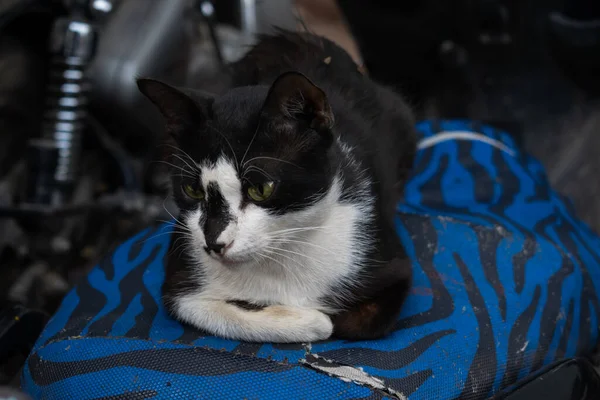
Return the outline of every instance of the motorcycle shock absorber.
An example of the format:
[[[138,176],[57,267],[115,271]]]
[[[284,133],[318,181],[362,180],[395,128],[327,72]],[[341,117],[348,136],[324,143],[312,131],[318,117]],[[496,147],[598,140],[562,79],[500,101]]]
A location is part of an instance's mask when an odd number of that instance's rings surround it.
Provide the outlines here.
[[[76,1],[71,3],[70,15],[57,19],[53,25],[50,40],[50,59],[51,65],[47,85],[46,99],[41,138],[32,139],[29,144],[29,181],[27,187],[27,204],[39,206],[59,206],[68,202],[77,180],[81,160],[82,140],[86,117],[88,101],[89,84],[86,78],[86,70],[95,53],[98,31],[88,16],[90,7],[98,1]]]

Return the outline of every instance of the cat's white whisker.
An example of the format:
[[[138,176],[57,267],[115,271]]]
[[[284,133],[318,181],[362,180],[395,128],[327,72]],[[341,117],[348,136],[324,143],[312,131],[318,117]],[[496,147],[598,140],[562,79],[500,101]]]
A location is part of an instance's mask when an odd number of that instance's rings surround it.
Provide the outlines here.
[[[241,162],[243,166],[244,162],[244,161],[249,151],[257,136],[260,126],[260,120],[259,120],[256,126],[255,131],[249,144],[243,156]]]
[[[237,168],[238,171],[242,168],[238,162],[237,157],[235,151],[232,146],[230,142],[224,134],[218,129],[213,126],[208,126],[212,129],[221,135],[221,136],[226,142],[230,149],[235,161]]]
[[[271,249],[266,249],[267,253],[268,254],[260,253],[262,256],[275,262],[282,267],[283,270],[287,273],[286,275],[288,279],[291,278],[294,282],[295,285],[302,286],[307,284],[307,282],[301,280],[293,270],[293,269],[283,262],[272,257],[269,255],[274,255],[288,259],[294,262],[300,266],[298,267],[302,267],[302,264],[288,256],[281,254],[276,252]]]
[[[164,164],[171,167],[176,170],[180,171],[183,173],[190,174],[194,172],[192,171],[190,171],[181,166],[176,165],[167,161],[162,160],[155,161],[155,163],[157,163]]]
[[[159,237],[166,235],[169,235],[173,233],[170,231],[166,232],[164,232],[153,235],[150,237],[142,241],[141,243],[145,244],[146,243],[149,241],[156,239]]]
[[[333,255],[337,254],[337,253],[329,249],[312,242],[299,240],[289,239],[285,238],[271,237],[270,240],[275,243],[289,243],[301,245],[306,245],[326,252]],[[386,264],[387,262],[364,257],[364,260],[372,263],[379,264]]]
[[[179,226],[178,225],[177,222],[173,219],[168,220],[158,219],[157,218],[156,222],[163,223],[169,225],[169,226],[174,228]],[[183,228],[185,227],[180,227]]]
[[[258,156],[252,158],[244,163],[242,166],[243,167],[253,161],[256,160],[264,159],[271,160],[288,164],[296,167],[301,169],[305,169],[300,166],[296,164],[289,161],[283,160],[278,158],[265,156]]]
[[[180,254],[181,254],[189,249],[189,244],[185,241],[177,247],[172,250],[172,253],[176,253],[179,250],[181,250]]]
[[[304,230],[297,230],[285,232],[281,232],[274,234],[268,234],[269,239],[275,239],[282,238],[280,239],[289,238],[308,238],[311,234],[320,233],[325,233],[325,230],[315,229],[308,229]]]
[[[276,263],[282,267],[285,271],[289,271],[289,267],[279,260],[276,259],[267,254],[260,252],[258,253],[257,254],[261,257],[270,260]]]
[[[272,242],[281,243],[289,243],[303,245],[307,245],[324,251],[331,254],[336,254],[335,252],[322,246],[316,244],[308,241],[296,240],[284,238],[272,238],[271,240]]]
[[[174,220],[169,220],[157,219],[156,222],[163,223],[168,225],[172,227],[176,226],[176,224]]]
[[[172,154],[174,155],[172,156],[177,158],[188,166],[192,172],[192,173],[197,175],[199,171],[199,168],[191,165],[180,156],[177,154]],[[191,171],[183,170],[189,173]],[[192,163],[194,163],[193,160]]]
[[[275,254],[279,256],[283,257],[293,262],[301,267],[303,266],[299,261],[291,257],[290,256],[279,252],[280,249],[276,247],[269,246],[265,246],[265,248],[269,253],[270,254]]]
[[[180,178],[188,178],[193,181],[197,180],[198,176],[199,175],[194,175],[179,173]]]
[[[195,236],[193,232],[189,231],[173,231],[174,235],[176,232],[176,234],[186,238],[193,239],[195,239]]]
[[[302,253],[282,248],[278,248],[270,246],[265,246],[265,248],[270,249],[276,249],[277,251],[281,251],[299,256],[300,256],[312,261],[318,265],[322,265],[321,266],[325,265],[324,262],[315,258]]]
[[[249,166],[244,172],[243,176],[245,177],[246,174],[251,171],[255,170],[261,173],[267,178],[271,180],[275,180],[272,176],[262,169],[256,166]]]
[[[172,247],[174,248],[176,247],[178,242],[183,239],[184,241],[184,245],[185,243],[185,239],[187,239],[181,236],[177,238],[176,238],[174,242],[172,243]]]
[[[171,229],[170,231],[161,233],[159,235],[155,235],[154,237],[159,236],[161,236],[165,234],[176,234],[181,235],[187,238],[194,239],[194,234],[188,227],[184,226],[182,226],[174,222],[170,227]]]
[[[272,231],[268,233],[271,236],[282,233],[291,233],[307,231],[320,230],[327,228],[324,226],[308,226],[310,227],[289,228],[276,231]]]
[[[182,226],[185,226],[185,224],[175,217],[167,208],[165,204],[165,203],[167,199],[165,198],[162,205],[164,210],[179,224]]]
[[[181,153],[189,159],[192,164],[195,164],[195,162],[193,158],[186,152],[182,149],[176,146],[175,146],[168,144],[164,144],[164,145],[173,149]],[[187,165],[187,162],[186,163]],[[189,167],[189,164],[188,165]]]

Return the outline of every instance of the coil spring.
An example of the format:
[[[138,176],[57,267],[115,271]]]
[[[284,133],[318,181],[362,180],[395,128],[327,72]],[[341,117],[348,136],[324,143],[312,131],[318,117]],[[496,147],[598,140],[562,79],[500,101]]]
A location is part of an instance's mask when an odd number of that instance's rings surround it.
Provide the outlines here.
[[[84,127],[87,109],[89,86],[85,78],[85,64],[74,58],[55,57],[52,61],[52,69],[49,77],[46,107],[44,118],[43,135],[45,139],[53,140],[58,152],[54,176],[57,183],[70,184],[76,179],[80,160],[82,133]]]

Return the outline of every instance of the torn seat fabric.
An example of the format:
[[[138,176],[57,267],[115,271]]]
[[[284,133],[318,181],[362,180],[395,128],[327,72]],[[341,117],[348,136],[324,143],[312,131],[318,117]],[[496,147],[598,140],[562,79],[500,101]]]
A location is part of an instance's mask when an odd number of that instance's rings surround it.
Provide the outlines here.
[[[121,245],[70,292],[41,335],[25,365],[22,378],[24,390],[34,398],[81,399],[381,399],[485,399],[556,360],[588,354],[597,344],[600,318],[600,238],[576,218],[569,202],[551,190],[540,164],[517,148],[510,136],[487,126],[475,126],[471,121],[426,121],[417,126],[422,136],[413,174],[397,213],[397,231],[413,264],[414,283],[393,334],[377,341],[352,342],[333,339],[311,344],[254,344],[216,338],[176,322],[167,315],[159,298],[164,275],[164,264],[170,241],[169,224],[150,227]]]

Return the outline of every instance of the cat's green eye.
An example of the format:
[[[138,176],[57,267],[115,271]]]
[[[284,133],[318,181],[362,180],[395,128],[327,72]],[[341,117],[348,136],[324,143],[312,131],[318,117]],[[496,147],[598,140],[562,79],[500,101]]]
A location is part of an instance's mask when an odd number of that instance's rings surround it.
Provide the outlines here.
[[[262,184],[255,186],[250,186],[248,189],[248,194],[251,199],[256,202],[261,202],[266,200],[272,195],[274,190],[275,184],[274,182],[266,182]]]
[[[191,184],[184,184],[183,183],[182,188],[185,194],[189,197],[195,200],[200,200],[198,201],[204,200],[205,196],[205,194],[201,187]]]

